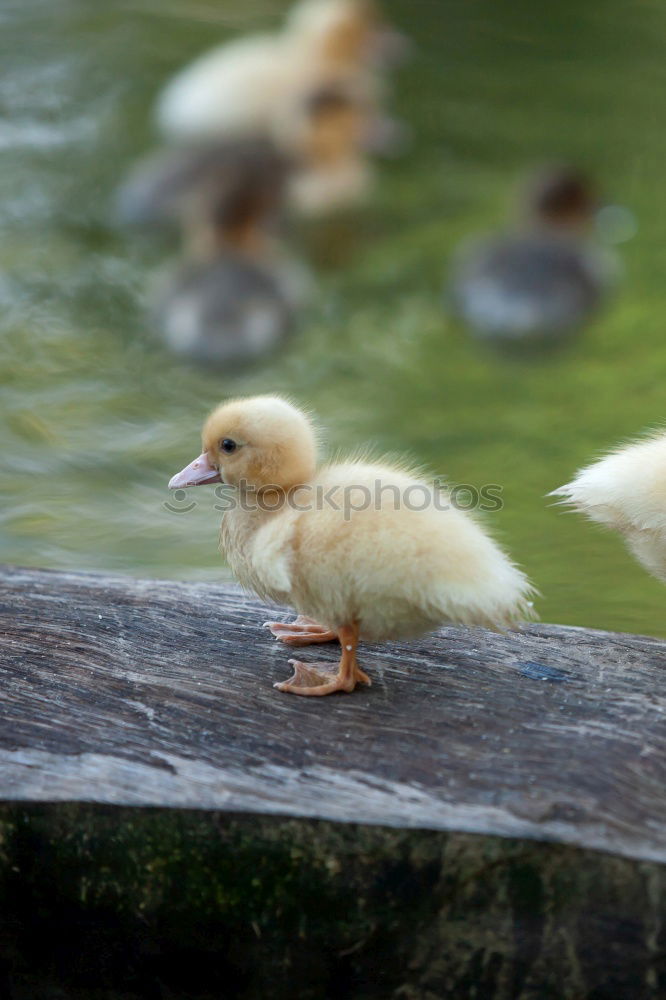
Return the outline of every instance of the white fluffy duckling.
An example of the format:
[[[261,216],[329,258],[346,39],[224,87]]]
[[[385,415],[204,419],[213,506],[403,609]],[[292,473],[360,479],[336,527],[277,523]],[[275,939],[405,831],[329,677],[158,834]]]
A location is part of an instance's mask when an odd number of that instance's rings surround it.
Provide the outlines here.
[[[353,690],[358,683],[371,684],[356,662],[358,639],[381,640],[418,635],[447,622],[503,628],[532,615],[530,582],[470,515],[454,507],[426,481],[401,468],[355,460],[317,468],[317,440],[309,417],[286,400],[272,395],[223,402],[207,419],[202,431],[203,454],[169,481],[171,489],[220,482],[234,488],[238,503],[224,514],[220,543],[239,582],[265,599],[293,606],[299,615],[293,623],[265,623],[277,640],[296,646],[339,640],[343,651],[336,671],[325,664],[306,664],[292,659],[293,677],[274,686],[286,693],[313,696]]]
[[[224,44],[201,56],[172,79],[158,99],[156,116],[159,129],[170,141],[187,142],[243,135],[270,134],[276,120],[291,106],[298,106],[304,95],[320,87],[341,84],[357,86],[370,98],[378,99],[380,89],[372,65],[372,55],[390,35],[381,23],[377,10],[371,0],[305,0],[293,9],[282,32],[248,37]]]
[[[572,481],[550,494],[564,497],[563,503],[568,503],[591,519],[618,531],[623,535],[630,550],[638,561],[652,574],[666,583],[666,433],[662,432],[617,449],[598,461],[580,470]]]

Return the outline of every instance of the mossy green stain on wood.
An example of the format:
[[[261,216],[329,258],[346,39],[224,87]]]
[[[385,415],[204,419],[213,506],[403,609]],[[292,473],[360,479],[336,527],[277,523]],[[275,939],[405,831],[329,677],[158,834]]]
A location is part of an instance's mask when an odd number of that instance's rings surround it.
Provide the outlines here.
[[[425,1000],[437,997],[527,1000],[627,997],[657,1000],[666,984],[663,931],[666,914],[666,874],[663,867],[560,846],[483,837],[178,810],[113,808],[81,804],[22,806],[0,807],[0,881],[2,958],[20,1000],[40,984],[58,982],[65,998],[222,997],[273,997],[286,1000],[344,995],[372,1000],[394,996]]]

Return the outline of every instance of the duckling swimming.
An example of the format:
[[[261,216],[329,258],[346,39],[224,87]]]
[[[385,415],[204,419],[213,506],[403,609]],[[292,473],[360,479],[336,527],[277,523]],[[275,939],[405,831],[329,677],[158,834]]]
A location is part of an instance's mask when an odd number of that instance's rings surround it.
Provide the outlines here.
[[[540,175],[532,185],[527,198],[527,218],[523,226],[512,233],[474,242],[463,249],[454,265],[451,294],[453,308],[480,337],[499,341],[554,340],[578,328],[589,319],[601,304],[612,282],[614,268],[609,255],[589,239],[595,208],[595,200],[588,181],[575,170],[560,168]]]
[[[253,191],[249,183],[242,197],[219,205],[216,216],[189,221],[185,231],[187,246],[182,261],[155,285],[153,296],[153,317],[167,344],[172,350],[197,362],[225,368],[252,363],[281,346],[295,326],[298,312],[310,292],[310,280],[306,268],[285,252],[280,242],[271,236],[271,223],[278,209],[270,192]]]
[[[376,116],[371,107],[352,92],[338,87],[318,89],[305,99],[300,118],[292,115],[285,123],[281,137],[282,148],[291,150],[291,170],[289,174],[287,194],[288,204],[298,215],[315,216],[350,207],[364,201],[371,190],[375,178],[366,153],[380,147],[384,135],[390,135],[392,123]]]
[[[307,94],[319,89],[337,85],[352,86],[366,98],[376,103],[381,90],[373,65],[373,55],[399,53],[399,36],[385,27],[372,0],[304,0],[291,11],[283,32],[254,36],[227,43],[205,54],[183,70],[168,84],[158,101],[156,116],[160,131],[171,141],[189,143],[206,140],[253,135],[271,135],[275,122],[292,107],[297,107]]]
[[[273,137],[263,136],[221,140],[168,149],[139,163],[121,188],[117,197],[116,216],[121,224],[145,227],[177,222],[185,230],[248,201],[261,204],[264,221],[275,227],[289,210],[308,216],[328,212],[362,201],[371,189],[373,177],[366,153],[393,141],[393,122],[377,117],[372,108],[350,89],[328,87],[307,94],[299,106],[274,124]]]
[[[666,433],[661,432],[616,449],[603,458],[579,471],[571,482],[561,487],[549,495],[564,497],[562,503],[570,504],[590,519],[620,532],[633,556],[652,574],[666,584]]]
[[[267,229],[276,229],[282,216],[288,173],[291,167],[290,160],[267,139],[248,139],[240,141],[199,144],[191,147],[163,150],[143,160],[134,168],[118,191],[115,215],[119,224],[144,228],[154,228],[172,225],[180,228],[189,240],[193,232],[211,224],[236,230],[247,225],[247,220],[261,218]]]
[[[292,660],[293,677],[274,686],[286,693],[309,696],[325,695],[372,683],[356,662],[358,640],[382,640],[419,635],[444,623],[507,627],[533,615],[530,597],[534,592],[528,580],[469,514],[444,501],[431,485],[404,468],[355,460],[317,467],[317,439],[310,417],[278,396],[262,396],[223,403],[207,418],[202,431],[203,454],[169,481],[170,489],[219,482],[232,486],[240,502],[224,515],[220,543],[239,582],[265,599],[293,606],[298,616],[293,623],[265,623],[277,640],[299,647],[339,639],[342,655],[337,668]]]
[[[179,227],[186,247],[182,260],[157,278],[151,294],[153,320],[171,350],[198,363],[227,367],[254,362],[261,356],[278,348],[294,325],[296,312],[307,286],[304,270],[284,255],[272,233],[280,228],[287,175],[285,162],[269,144],[257,141],[173,151],[142,166],[121,192],[120,210],[125,219],[145,226],[172,223]]]
[[[153,318],[167,345],[172,351],[197,363],[227,369],[253,363],[265,355],[274,352],[285,340],[295,324],[294,310],[276,272],[244,255],[227,250],[202,261],[186,260],[159,283],[154,294]]]

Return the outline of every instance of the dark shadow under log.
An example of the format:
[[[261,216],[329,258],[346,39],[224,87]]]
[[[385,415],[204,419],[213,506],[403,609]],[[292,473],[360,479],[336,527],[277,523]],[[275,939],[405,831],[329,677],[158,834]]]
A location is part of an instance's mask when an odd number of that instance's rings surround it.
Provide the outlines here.
[[[176,998],[368,998],[516,1000],[660,1000],[666,993],[666,644],[656,639],[553,626],[533,626],[507,636],[448,627],[418,642],[362,648],[361,663],[374,679],[372,689],[321,699],[301,699],[274,692],[272,682],[287,676],[289,651],[259,627],[270,612],[235,589],[5,568],[0,575],[0,990],[14,1000],[172,1000]],[[303,659],[336,658],[333,645],[303,651]]]

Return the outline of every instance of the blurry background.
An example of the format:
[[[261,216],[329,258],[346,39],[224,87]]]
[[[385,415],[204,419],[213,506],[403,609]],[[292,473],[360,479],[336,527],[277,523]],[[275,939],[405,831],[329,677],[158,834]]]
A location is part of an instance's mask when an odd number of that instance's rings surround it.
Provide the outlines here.
[[[664,419],[666,216],[663,175],[666,152],[666,8],[655,0],[633,5],[614,0],[536,5],[530,0],[387,0],[385,14],[416,43],[416,53],[394,79],[393,110],[414,129],[413,147],[404,156],[378,166],[379,186],[367,208],[301,230],[297,237],[318,281],[314,301],[285,351],[249,372],[224,375],[186,367],[148,334],[141,300],[148,272],[165,250],[130,238],[109,225],[112,195],[129,164],[153,145],[150,111],[156,93],[175,69],[219,40],[276,25],[287,5],[226,0],[105,0],[5,0],[0,9],[0,227],[0,369],[2,432],[0,559],[21,564],[219,581],[226,573],[216,549],[218,514],[213,490],[190,491],[180,514],[165,509],[167,479],[198,453],[201,418],[224,395],[274,391],[288,393],[317,410],[332,449],[372,443],[382,450],[406,452],[456,483],[503,485],[504,510],[487,516],[492,529],[545,595],[538,610],[549,621],[663,635],[664,590],[628,556],[619,538],[549,506],[544,497],[602,450]],[[515,177],[528,165],[551,158],[571,160],[591,172],[612,200],[631,207],[639,223],[636,238],[621,246],[625,283],[615,302],[570,347],[544,357],[505,358],[476,342],[442,309],[442,291],[450,254],[463,237],[503,224]]]

